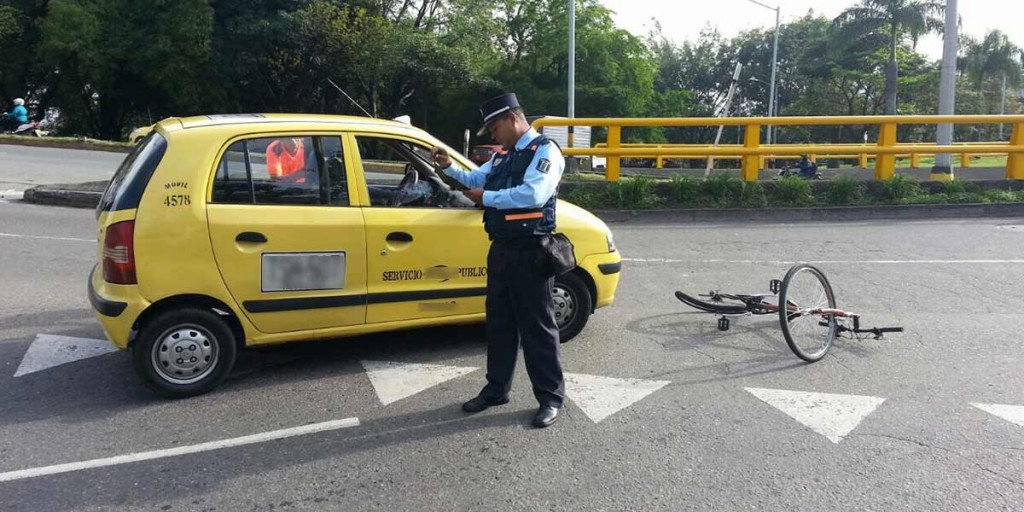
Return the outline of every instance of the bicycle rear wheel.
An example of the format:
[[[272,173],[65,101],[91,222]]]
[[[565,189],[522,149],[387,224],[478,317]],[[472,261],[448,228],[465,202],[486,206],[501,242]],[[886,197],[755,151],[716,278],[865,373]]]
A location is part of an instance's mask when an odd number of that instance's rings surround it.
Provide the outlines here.
[[[836,337],[837,331],[837,321],[834,315],[811,314],[811,311],[827,308],[836,309],[836,303],[832,289],[825,275],[817,268],[807,264],[799,264],[789,270],[782,281],[779,293],[779,315],[781,329],[788,345],[797,356],[808,362],[818,361],[827,353]]]

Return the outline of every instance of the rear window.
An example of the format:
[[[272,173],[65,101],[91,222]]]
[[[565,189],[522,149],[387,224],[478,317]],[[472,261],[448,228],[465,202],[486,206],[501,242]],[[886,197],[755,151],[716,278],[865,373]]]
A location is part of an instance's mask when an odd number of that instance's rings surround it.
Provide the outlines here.
[[[163,157],[167,148],[167,140],[158,133],[153,131],[129,153],[119,167],[110,181],[97,208],[97,216],[104,211],[115,211],[137,208],[143,193],[153,173]]]

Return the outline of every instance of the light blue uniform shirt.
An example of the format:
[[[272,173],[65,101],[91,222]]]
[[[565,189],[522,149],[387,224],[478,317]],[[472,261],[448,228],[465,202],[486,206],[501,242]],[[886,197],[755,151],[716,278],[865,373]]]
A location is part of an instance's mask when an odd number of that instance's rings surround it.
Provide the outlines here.
[[[483,205],[499,209],[540,208],[554,195],[563,173],[565,161],[558,147],[554,142],[538,147],[533,159],[525,173],[523,183],[515,187],[496,191],[483,191]],[[492,168],[493,158],[472,172],[463,170],[454,163],[442,171],[468,188],[482,188]],[[537,131],[531,128],[515,144],[515,150],[525,149],[529,143],[540,135]]]

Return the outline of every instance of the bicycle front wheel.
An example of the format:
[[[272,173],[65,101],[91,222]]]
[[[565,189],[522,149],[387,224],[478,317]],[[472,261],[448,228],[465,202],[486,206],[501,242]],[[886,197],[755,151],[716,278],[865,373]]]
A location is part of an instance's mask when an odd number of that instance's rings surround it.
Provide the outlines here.
[[[791,268],[782,280],[779,293],[779,313],[781,329],[788,345],[797,356],[808,362],[818,361],[827,353],[836,337],[837,329],[836,316],[829,314],[813,313],[822,309],[836,309],[836,304],[832,288],[824,274],[817,268],[807,264],[800,264]]]

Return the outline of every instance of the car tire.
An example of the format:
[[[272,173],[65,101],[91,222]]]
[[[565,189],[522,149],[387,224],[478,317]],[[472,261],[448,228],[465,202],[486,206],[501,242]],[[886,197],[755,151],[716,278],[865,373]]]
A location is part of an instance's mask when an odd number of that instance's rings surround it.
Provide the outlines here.
[[[589,288],[580,276],[573,272],[569,272],[555,278],[553,294],[556,318],[559,329],[559,338],[561,343],[567,343],[581,332],[587,323],[593,309],[593,299]]]
[[[162,311],[142,326],[131,348],[135,370],[147,387],[160,395],[173,398],[182,398],[206,393],[215,387],[230,374],[237,354],[236,338],[230,326],[219,316],[210,310],[191,308]]]

